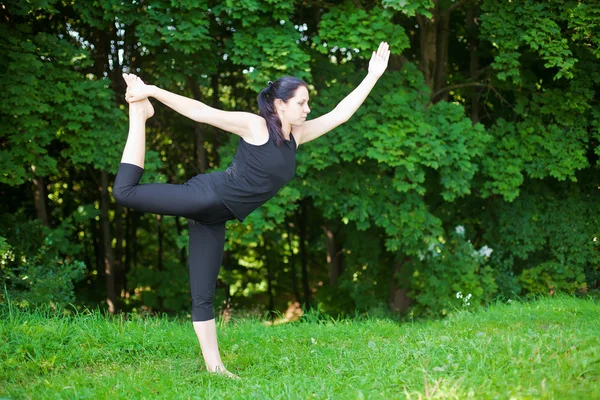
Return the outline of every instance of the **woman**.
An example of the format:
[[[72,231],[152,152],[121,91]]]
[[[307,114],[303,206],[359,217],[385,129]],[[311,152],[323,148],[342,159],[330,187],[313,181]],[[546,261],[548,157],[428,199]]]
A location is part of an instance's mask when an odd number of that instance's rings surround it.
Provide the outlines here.
[[[183,97],[144,83],[134,75],[123,74],[127,85],[126,99],[129,104],[130,123],[128,137],[113,188],[114,199],[121,204],[143,212],[187,217],[189,222],[189,265],[192,300],[192,320],[208,371],[234,376],[223,365],[219,354],[212,302],[223,253],[226,220],[237,219],[241,221],[255,209],[275,195],[279,189],[291,180],[295,172],[295,156],[297,147],[321,136],[349,119],[363,102],[387,67],[390,51],[387,43],[382,42],[370,60],[368,74],[360,84],[330,112],[316,119],[307,121],[309,95],[306,84],[297,78],[283,77],[262,90],[258,97],[260,115],[243,112],[227,112],[212,108],[198,101]],[[227,171],[198,175],[182,185],[166,184],[139,184],[143,172],[145,152],[145,121],[155,113],[147,97],[153,97],[179,113],[195,121],[209,124],[242,137],[235,156]]]

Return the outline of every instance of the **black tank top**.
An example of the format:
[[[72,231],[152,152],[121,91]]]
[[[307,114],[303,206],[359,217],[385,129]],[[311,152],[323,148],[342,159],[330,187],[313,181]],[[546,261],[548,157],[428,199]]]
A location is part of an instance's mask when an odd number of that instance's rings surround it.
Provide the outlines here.
[[[241,139],[231,165],[224,171],[210,174],[212,178],[213,188],[222,201],[238,220],[242,221],[252,212],[270,199],[286,184],[295,176],[296,143],[293,134],[290,134],[290,140],[282,142],[279,147],[270,137],[264,145],[252,145]]]

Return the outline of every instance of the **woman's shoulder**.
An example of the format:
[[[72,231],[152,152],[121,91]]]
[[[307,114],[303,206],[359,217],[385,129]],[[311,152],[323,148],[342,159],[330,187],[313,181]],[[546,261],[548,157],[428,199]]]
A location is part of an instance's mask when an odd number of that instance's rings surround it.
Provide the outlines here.
[[[266,121],[263,117],[259,115],[254,115],[258,118],[253,119],[252,123],[250,127],[249,132],[243,139],[248,143],[254,145],[261,145],[266,143],[269,138],[269,134],[267,125]]]

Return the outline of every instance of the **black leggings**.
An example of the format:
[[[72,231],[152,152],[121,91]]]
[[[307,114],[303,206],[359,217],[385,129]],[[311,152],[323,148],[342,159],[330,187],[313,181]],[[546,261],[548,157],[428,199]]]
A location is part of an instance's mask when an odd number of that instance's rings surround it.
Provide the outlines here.
[[[209,175],[198,175],[183,184],[139,184],[144,169],[133,164],[121,163],[113,187],[113,196],[118,203],[139,211],[164,215],[181,216],[188,218],[189,232],[189,255],[188,259],[192,300],[192,321],[206,321],[214,318],[213,303],[214,292],[223,254],[226,221],[235,219],[231,212],[214,192],[211,186]]]

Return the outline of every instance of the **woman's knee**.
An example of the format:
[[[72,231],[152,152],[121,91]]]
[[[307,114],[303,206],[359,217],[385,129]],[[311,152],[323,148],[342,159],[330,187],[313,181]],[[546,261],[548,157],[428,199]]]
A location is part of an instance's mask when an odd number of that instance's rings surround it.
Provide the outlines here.
[[[130,200],[132,199],[135,192],[135,185],[118,185],[116,180],[113,189],[113,196],[116,202],[121,205],[126,206],[130,206]]]
[[[131,164],[121,163],[113,185],[113,196],[116,202],[124,206],[130,206],[131,200],[134,196],[143,172],[143,168]]]

